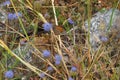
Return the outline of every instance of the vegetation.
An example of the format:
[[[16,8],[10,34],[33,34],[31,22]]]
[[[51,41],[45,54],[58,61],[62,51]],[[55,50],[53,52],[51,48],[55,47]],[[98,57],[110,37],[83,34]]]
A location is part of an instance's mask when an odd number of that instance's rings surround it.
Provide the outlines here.
[[[115,46],[112,45],[115,41],[111,39],[108,43],[107,38],[101,37],[104,42],[99,45],[97,50],[93,49],[90,42],[90,35],[89,31],[85,31],[84,24],[87,19],[90,31],[90,21],[93,14],[99,11],[103,11],[106,9],[115,8],[119,8],[119,0],[0,0],[0,57],[0,80],[120,80],[120,73],[119,46],[115,44]],[[110,20],[110,29],[112,20]],[[116,52],[112,49],[117,49]],[[111,45],[113,47],[107,47]],[[112,55],[112,51],[114,51],[113,53]]]

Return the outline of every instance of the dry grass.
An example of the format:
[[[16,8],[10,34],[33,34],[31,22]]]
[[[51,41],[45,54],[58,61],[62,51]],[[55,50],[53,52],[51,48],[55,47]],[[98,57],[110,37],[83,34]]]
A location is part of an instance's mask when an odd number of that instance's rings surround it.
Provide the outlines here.
[[[6,20],[6,23],[3,23],[5,28],[4,28],[2,32],[4,33],[0,38],[0,51],[1,49],[0,56],[0,80],[5,80],[4,73],[8,70],[13,70],[14,72],[14,76],[11,80],[21,80],[21,78],[26,77],[26,79],[25,80],[60,80],[68,80],[69,77],[71,77],[75,80],[118,80],[120,79],[119,75],[120,73],[119,44],[115,41],[113,40],[114,34],[113,36],[111,35],[109,41],[98,46],[98,50],[96,51],[93,50],[89,42],[90,35],[89,33],[85,31],[84,25],[84,21],[91,18],[92,14],[103,8],[103,2],[99,3],[95,0],[92,1],[88,0],[88,2],[84,1],[74,0],[66,1],[68,0],[51,0],[47,1],[45,0],[45,3],[43,0],[36,2],[38,1],[32,0],[33,1],[28,0],[24,1],[20,0],[17,1],[11,0],[11,4],[8,6],[1,7],[6,10],[6,13],[11,12],[18,12],[18,11],[22,12],[22,17],[18,17],[18,20],[11,20],[13,21]],[[49,32],[44,31],[42,25],[47,22],[49,22],[53,24],[53,29]],[[61,61],[59,65],[55,65],[55,55],[57,54],[61,56]],[[49,57],[45,58],[43,55],[43,50],[49,50],[51,54]],[[68,23],[68,18],[71,18],[75,23],[74,25]],[[39,77],[41,73],[42,73],[46,74],[45,75],[44,79]],[[71,67],[75,66],[77,70],[72,72]],[[47,70],[48,66],[50,66],[54,69],[51,71]],[[106,6],[110,8],[112,6]],[[24,56],[28,55],[27,58]],[[40,3],[39,5],[36,3]]]

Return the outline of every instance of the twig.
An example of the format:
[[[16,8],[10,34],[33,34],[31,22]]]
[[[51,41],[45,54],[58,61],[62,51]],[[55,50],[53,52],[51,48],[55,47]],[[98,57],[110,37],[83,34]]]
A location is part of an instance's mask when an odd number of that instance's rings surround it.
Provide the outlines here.
[[[58,26],[58,21],[57,20],[55,8],[54,4],[54,0],[50,0],[52,1],[52,4],[54,15],[56,25]]]

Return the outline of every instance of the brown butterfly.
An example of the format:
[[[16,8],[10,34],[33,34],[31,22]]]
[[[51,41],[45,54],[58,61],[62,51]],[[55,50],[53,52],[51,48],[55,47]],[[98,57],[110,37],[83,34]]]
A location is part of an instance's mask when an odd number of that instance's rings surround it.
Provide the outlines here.
[[[53,30],[54,30],[55,34],[58,35],[66,31],[65,30],[63,27],[64,26],[55,26]]]

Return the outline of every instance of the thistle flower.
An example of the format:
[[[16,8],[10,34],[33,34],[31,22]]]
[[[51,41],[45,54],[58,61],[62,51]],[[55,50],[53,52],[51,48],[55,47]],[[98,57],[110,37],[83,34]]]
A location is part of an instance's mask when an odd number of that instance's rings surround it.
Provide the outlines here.
[[[10,71],[5,72],[5,77],[8,78],[13,78],[14,76],[14,72],[12,70],[8,70]]]
[[[43,56],[45,57],[49,57],[51,53],[49,52],[51,51],[45,50],[43,52]]]
[[[43,25],[43,29],[46,31],[50,31],[52,28],[52,24],[48,23],[44,23]]]
[[[68,23],[73,24],[74,24],[74,21],[70,18],[68,18]]]
[[[77,68],[74,66],[72,66],[71,71],[75,72],[76,70],[77,72]]]

